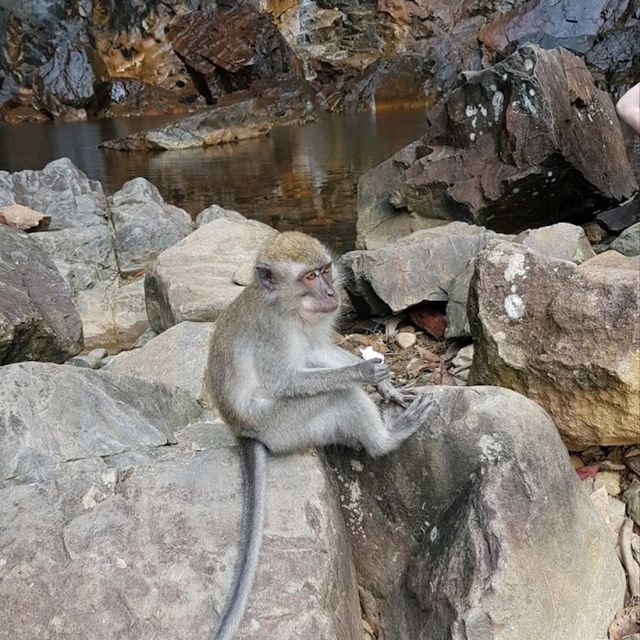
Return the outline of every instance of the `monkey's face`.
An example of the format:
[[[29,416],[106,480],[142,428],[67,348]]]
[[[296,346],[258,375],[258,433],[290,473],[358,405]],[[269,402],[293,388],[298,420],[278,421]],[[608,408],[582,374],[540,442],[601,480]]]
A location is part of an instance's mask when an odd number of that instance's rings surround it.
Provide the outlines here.
[[[333,265],[329,262],[314,269],[305,271],[296,278],[300,294],[300,314],[302,318],[311,323],[319,322],[328,316],[332,316],[338,310],[339,302],[333,281]]]

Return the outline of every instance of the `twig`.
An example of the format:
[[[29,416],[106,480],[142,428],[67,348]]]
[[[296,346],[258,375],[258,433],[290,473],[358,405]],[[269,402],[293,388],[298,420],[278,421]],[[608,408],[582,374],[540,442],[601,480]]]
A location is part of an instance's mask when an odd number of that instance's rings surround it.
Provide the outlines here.
[[[630,595],[632,599],[640,597],[640,567],[634,558],[632,552],[631,541],[634,523],[632,519],[626,518],[624,521],[619,534],[619,543],[621,552],[622,562],[627,574],[628,583]]]

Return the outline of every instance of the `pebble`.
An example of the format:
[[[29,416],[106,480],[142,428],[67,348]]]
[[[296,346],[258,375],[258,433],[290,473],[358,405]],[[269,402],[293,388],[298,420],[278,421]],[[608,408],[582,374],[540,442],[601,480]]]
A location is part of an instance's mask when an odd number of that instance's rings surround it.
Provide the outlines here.
[[[65,364],[77,367],[84,368],[92,368],[89,361],[83,356],[75,356],[66,361]]]
[[[402,349],[406,349],[411,347],[415,345],[417,341],[417,336],[413,333],[403,332],[399,332],[396,336],[394,341],[397,346]]]
[[[601,482],[605,487],[609,496],[618,496],[621,492],[621,488],[620,484],[621,478],[621,474],[616,471],[602,471],[596,474],[595,479],[596,483]]]
[[[474,350],[474,345],[470,344],[462,348],[458,353],[452,360],[452,365],[457,368],[463,368],[468,369],[471,365],[473,360]]]

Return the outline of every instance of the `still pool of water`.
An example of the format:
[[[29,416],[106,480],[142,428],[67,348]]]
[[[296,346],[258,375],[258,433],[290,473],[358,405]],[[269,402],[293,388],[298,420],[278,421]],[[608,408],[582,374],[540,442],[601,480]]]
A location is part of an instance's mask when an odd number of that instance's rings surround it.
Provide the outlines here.
[[[340,252],[353,248],[355,237],[357,180],[362,174],[417,138],[424,132],[425,114],[422,110],[328,115],[309,125],[278,127],[267,137],[202,149],[178,151],[125,153],[96,148],[102,141],[166,123],[172,118],[136,118],[67,123],[0,125],[0,170],[40,169],[51,160],[67,156],[90,177],[100,181],[109,195],[130,179],[141,175],[157,186],[165,200],[195,215],[212,203],[239,211],[281,230],[300,230],[312,233]]]

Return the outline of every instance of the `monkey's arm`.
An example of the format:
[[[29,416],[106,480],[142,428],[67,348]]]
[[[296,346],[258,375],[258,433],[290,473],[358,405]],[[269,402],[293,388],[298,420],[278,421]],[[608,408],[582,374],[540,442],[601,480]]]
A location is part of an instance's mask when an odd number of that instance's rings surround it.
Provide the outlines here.
[[[368,361],[359,361],[348,366],[334,367],[311,367],[295,370],[278,372],[278,374],[266,379],[265,386],[277,397],[281,398],[307,396],[342,390],[356,384],[372,384],[376,385],[388,376],[388,367],[377,359]]]
[[[416,396],[415,392],[407,391],[402,391],[396,388],[387,377],[376,384],[376,390],[385,400],[394,402],[403,407],[407,407]],[[335,345],[331,345],[331,348],[327,350],[327,356],[334,365],[344,365],[357,363],[361,361],[357,356]]]

